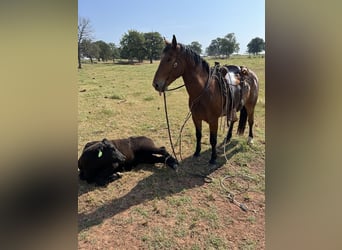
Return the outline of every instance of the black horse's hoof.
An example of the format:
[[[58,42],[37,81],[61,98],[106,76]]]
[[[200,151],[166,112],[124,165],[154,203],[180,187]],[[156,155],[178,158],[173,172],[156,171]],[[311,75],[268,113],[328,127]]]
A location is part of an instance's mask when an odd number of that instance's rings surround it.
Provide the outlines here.
[[[209,162],[210,165],[216,165],[217,164],[216,159],[211,159]]]
[[[177,170],[178,166],[178,161],[174,158],[170,156],[166,161],[166,164],[170,167],[175,170]]]
[[[118,172],[115,173],[118,179],[121,178],[122,178],[123,174],[124,173]]]
[[[180,166],[176,163],[171,166],[171,168],[175,170],[177,173],[178,170],[178,166]]]

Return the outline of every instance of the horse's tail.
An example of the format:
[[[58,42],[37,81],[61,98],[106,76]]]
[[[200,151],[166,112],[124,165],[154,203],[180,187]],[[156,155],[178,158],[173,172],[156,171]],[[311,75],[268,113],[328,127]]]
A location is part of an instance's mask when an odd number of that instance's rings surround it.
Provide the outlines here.
[[[247,119],[247,111],[244,105],[243,107],[240,111],[240,117],[238,126],[238,130],[237,131],[238,135],[243,135],[246,125]]]

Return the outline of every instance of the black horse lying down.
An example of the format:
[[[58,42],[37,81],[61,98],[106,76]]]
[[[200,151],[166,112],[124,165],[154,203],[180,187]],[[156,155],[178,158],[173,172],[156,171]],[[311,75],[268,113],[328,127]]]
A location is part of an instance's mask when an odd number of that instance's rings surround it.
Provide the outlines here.
[[[166,150],[165,147],[156,147],[152,139],[144,136],[137,137],[130,137],[126,139],[122,139],[110,140],[104,139],[101,141],[93,141],[86,144],[78,161],[79,174],[80,180],[85,180],[89,183],[95,182],[98,186],[103,186],[114,180],[117,177],[116,173],[123,171],[130,171],[137,165],[141,163],[146,163],[150,164],[159,163],[165,163],[173,169],[177,169],[178,163]]]

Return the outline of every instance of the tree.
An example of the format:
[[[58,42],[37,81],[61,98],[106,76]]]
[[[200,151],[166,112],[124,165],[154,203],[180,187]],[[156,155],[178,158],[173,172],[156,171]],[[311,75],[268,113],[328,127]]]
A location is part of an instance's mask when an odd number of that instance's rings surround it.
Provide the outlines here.
[[[80,17],[78,23],[78,68],[81,69],[81,44],[84,39],[91,39],[92,33],[93,32],[90,24],[90,20],[89,19]]]
[[[151,32],[147,33],[144,33],[145,43],[145,45],[147,56],[150,61],[150,63],[153,63],[153,59],[159,59],[160,57],[161,52],[164,46],[163,38],[162,37],[159,32]]]
[[[116,59],[117,57],[118,59],[120,54],[119,50],[114,43],[108,43],[109,46],[111,50],[111,57],[114,63],[115,58]]]
[[[125,33],[120,41],[121,49],[121,55],[120,53],[121,58],[129,59],[132,62],[134,58],[138,59],[139,62],[142,62],[146,55],[145,39],[143,33],[133,30],[129,30],[128,33]]]
[[[215,38],[217,39],[212,40],[210,45],[207,47],[206,51],[207,55],[212,56],[219,56],[220,54],[220,38]]]
[[[189,45],[188,46],[188,47],[198,54],[200,55],[202,52],[202,46],[198,41],[194,41]]]
[[[220,41],[221,43],[220,50],[221,54],[225,55],[228,57],[235,52],[239,52],[239,45],[236,41],[235,34],[233,33],[229,33]]]
[[[265,50],[265,43],[263,39],[258,37],[257,37],[255,38],[254,38],[248,43],[247,48],[248,48],[247,52],[255,55]]]
[[[217,56],[224,55],[228,57],[233,53],[236,52],[236,54],[239,50],[239,43],[237,43],[234,33],[229,33],[223,38],[217,38],[211,41],[211,44],[207,47],[206,51],[209,56]]]
[[[98,45],[99,44],[94,43],[89,39],[83,39],[83,41],[81,43],[81,53],[82,55],[88,57],[90,60],[92,64],[93,62],[93,58],[99,58],[99,55],[100,49]]]
[[[99,55],[98,59],[101,59],[103,61],[107,61],[112,58],[112,52],[110,46],[105,42],[101,40],[97,41],[94,43],[97,44],[99,47],[100,48]]]

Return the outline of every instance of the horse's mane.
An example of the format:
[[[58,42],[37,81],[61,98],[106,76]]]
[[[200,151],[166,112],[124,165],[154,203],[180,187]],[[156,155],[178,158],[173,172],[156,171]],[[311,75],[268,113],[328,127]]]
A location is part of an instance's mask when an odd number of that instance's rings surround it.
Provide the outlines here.
[[[184,45],[180,43],[177,44],[181,47],[180,48],[181,53],[184,53],[186,57],[194,62],[196,66],[200,66],[209,73],[209,69],[210,67],[207,61],[205,60],[198,54],[189,47]],[[169,44],[164,48],[163,52],[167,52],[171,47],[171,44]]]

